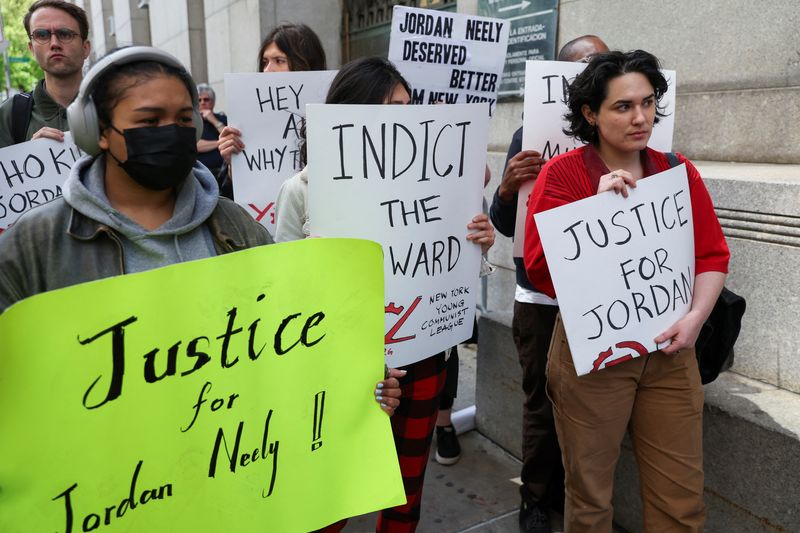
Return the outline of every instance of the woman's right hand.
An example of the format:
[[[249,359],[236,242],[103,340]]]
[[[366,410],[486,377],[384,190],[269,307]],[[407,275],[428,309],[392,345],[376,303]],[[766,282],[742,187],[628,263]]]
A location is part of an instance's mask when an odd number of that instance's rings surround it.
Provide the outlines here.
[[[618,194],[622,194],[624,198],[628,198],[628,187],[632,188],[636,188],[636,180],[630,172],[620,169],[618,169],[604,175],[600,178],[597,194],[611,190]]]
[[[245,147],[245,146],[241,139],[241,132],[236,128],[229,126],[225,126],[220,133],[218,149],[223,158],[230,168],[232,154],[241,152]]]

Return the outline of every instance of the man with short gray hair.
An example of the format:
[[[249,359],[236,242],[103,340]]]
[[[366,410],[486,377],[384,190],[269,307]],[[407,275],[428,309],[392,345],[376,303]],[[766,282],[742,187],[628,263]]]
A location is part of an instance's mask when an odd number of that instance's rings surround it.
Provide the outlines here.
[[[204,82],[197,85],[199,107],[203,122],[203,132],[197,146],[198,154],[198,160],[203,163],[217,178],[224,161],[218,149],[219,133],[227,123],[227,118],[224,113],[214,113],[216,95],[212,87]]]

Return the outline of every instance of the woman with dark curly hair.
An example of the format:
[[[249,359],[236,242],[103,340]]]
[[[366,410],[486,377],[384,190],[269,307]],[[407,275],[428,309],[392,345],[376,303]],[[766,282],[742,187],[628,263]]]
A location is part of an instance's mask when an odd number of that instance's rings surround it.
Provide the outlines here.
[[[577,377],[559,315],[549,351],[547,376],[566,475],[565,525],[567,531],[611,531],[613,477],[625,429],[629,429],[639,469],[645,531],[702,531],[705,518],[702,437],[703,392],[694,349],[695,341],[721,290],[727,273],[729,252],[708,193],[696,168],[679,153],[676,159],[686,164],[694,225],[695,265],[694,291],[689,312],[654,340],[659,344],[672,340],[670,346],[601,371]],[[523,260],[530,280],[538,290],[556,297],[533,214],[611,190],[626,197],[639,180],[671,168],[668,155],[646,147],[654,126],[662,114],[659,103],[667,88],[656,57],[638,49],[630,53],[612,52],[596,56],[570,86],[566,132],[588,144],[552,159],[541,170],[529,203]]]

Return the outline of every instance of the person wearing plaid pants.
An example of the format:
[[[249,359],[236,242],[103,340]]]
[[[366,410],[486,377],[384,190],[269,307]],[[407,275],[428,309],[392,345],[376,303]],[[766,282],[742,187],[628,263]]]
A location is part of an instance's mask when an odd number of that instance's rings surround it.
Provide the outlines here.
[[[447,367],[444,351],[433,356],[398,369],[407,371],[405,376],[399,378],[402,394],[400,402],[391,419],[393,434],[407,500],[406,504],[381,511],[377,523],[376,533],[415,533],[420,517],[422,494],[425,474],[437,415],[440,395],[446,381]],[[322,529],[317,533],[338,533],[343,529],[347,521],[343,520]]]
[[[392,428],[407,500],[406,504],[381,511],[378,521],[376,533],[413,533],[416,529],[420,516],[423,485],[438,409],[440,395],[446,380],[447,371],[444,351],[431,357],[401,368],[407,371],[406,375],[399,379],[402,393],[400,403],[391,419]]]

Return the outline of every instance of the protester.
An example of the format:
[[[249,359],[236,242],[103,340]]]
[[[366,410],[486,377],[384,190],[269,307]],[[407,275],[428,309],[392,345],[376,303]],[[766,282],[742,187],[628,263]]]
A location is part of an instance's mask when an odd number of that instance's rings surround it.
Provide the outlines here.
[[[273,29],[267,36],[261,45],[258,56],[259,72],[276,72],[326,70],[327,66],[325,53],[319,38],[311,28],[304,24],[282,24]],[[230,126],[226,126],[220,133],[219,151],[229,168],[231,155],[242,151],[245,147],[241,137],[241,131]]]
[[[391,421],[407,499],[407,504],[381,511],[376,529],[379,533],[412,532],[416,530],[420,515],[423,484],[441,391],[446,379],[446,355],[442,352],[402,368],[407,374],[399,380],[403,395]],[[402,76],[388,60],[376,57],[358,59],[344,66],[332,81],[326,100],[326,104],[392,104],[405,105],[410,102],[410,88]],[[284,182],[278,196],[276,208],[276,242],[282,242],[310,237],[307,207],[308,175],[305,167],[301,172]],[[478,214],[467,227],[471,232],[466,239],[480,245],[484,252],[494,243],[494,231],[485,214]],[[345,523],[337,523],[324,531],[339,531]]]
[[[730,255],[708,193],[695,166],[678,153],[678,161],[686,163],[694,226],[695,268],[694,290],[689,313],[653,340],[659,344],[672,341],[666,348],[578,378],[559,314],[548,356],[547,389],[551,397],[566,474],[565,525],[568,531],[612,531],[612,494],[614,473],[624,432],[629,429],[639,468],[645,531],[702,531],[705,519],[702,441],[703,392],[694,349],[695,341],[721,290]],[[611,190],[626,197],[637,181],[670,168],[668,155],[646,147],[661,111],[658,104],[668,87],[655,56],[640,50],[627,53],[612,52],[595,56],[569,87],[567,133],[588,144],[552,159],[542,167],[529,202],[523,258],[531,284],[548,296],[556,297],[533,214]]]
[[[319,38],[311,28],[304,24],[282,24],[273,29],[263,41],[259,51],[258,62],[260,72],[280,72],[326,70],[326,55]]]
[[[210,85],[204,83],[197,85],[200,114],[203,120],[203,133],[197,144],[198,160],[206,166],[216,178],[224,162],[218,149],[219,139],[219,133],[227,123],[227,117],[222,113],[215,113],[216,93]]]
[[[42,292],[117,275],[143,271],[185,261],[200,259],[272,243],[269,233],[233,201],[219,197],[216,181],[206,168],[196,162],[196,143],[202,128],[195,85],[187,71],[175,57],[152,47],[136,46],[111,52],[90,69],[68,113],[76,144],[89,154],[73,165],[62,196],[23,215],[12,228],[0,235],[0,313],[16,301]],[[376,386],[376,400],[389,415],[398,406],[399,384],[395,378],[403,373],[395,371]]]
[[[0,107],[0,148],[34,139],[45,138],[63,141],[63,132],[68,130],[66,108],[77,94],[82,78],[82,66],[92,49],[88,37],[89,27],[86,12],[76,5],[62,0],[38,0],[30,6],[22,22],[29,38],[28,47],[37,62],[44,72],[44,78],[38,82],[32,93],[22,93],[7,99]]]
[[[563,512],[564,490],[564,474],[551,404],[546,394],[546,374],[547,354],[558,308],[556,300],[535,289],[528,279],[522,258],[515,257],[516,285],[512,325],[512,333],[523,375],[522,384],[525,397],[523,405],[522,458],[519,524],[521,533],[551,533],[549,509]],[[540,153],[534,150],[522,150],[522,126],[513,135],[509,148],[502,180],[494,194],[489,213],[493,224],[500,233],[508,237],[515,237],[519,188],[526,182],[537,178],[544,161]],[[558,53],[558,61],[579,62],[608,51],[606,44],[596,35],[585,35],[567,42]]]

